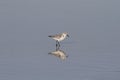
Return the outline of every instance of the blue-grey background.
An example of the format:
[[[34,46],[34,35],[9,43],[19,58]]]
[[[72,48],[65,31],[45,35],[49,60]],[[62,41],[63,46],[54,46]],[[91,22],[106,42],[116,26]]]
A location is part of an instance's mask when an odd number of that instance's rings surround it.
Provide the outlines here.
[[[120,80],[120,8],[120,0],[0,0],[0,80]],[[61,33],[62,32],[68,32],[71,37],[61,42],[61,49],[66,52],[69,56],[64,62],[57,57],[48,55],[48,53],[55,50],[55,41],[47,37],[51,34]]]

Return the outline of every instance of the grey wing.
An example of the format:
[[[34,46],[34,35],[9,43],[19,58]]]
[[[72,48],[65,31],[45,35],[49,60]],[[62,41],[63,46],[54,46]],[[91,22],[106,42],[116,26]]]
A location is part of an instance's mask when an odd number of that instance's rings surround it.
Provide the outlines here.
[[[51,38],[55,37],[59,38],[63,35],[59,34],[55,34],[57,35],[50,35],[47,37],[53,37]]]

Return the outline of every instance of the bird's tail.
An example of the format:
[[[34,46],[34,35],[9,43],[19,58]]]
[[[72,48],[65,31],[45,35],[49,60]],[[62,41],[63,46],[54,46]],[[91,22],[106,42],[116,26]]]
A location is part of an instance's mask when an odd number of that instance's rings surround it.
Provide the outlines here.
[[[49,35],[48,37],[54,37],[50,35]]]

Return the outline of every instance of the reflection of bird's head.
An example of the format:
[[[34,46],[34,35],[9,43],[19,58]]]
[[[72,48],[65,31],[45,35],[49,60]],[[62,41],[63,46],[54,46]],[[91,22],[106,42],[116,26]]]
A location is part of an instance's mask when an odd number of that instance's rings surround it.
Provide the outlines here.
[[[65,52],[61,50],[57,50],[49,53],[49,54],[53,55],[60,58],[60,59],[65,60],[68,56],[64,53]]]

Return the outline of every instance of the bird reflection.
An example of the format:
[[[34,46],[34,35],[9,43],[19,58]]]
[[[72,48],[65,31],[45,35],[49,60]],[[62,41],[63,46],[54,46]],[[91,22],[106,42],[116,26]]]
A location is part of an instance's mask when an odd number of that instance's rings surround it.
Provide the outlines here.
[[[56,47],[56,50],[49,53],[47,54],[53,55],[61,59],[61,60],[65,60],[68,56],[64,51],[59,49],[59,47]]]

